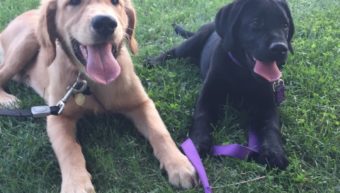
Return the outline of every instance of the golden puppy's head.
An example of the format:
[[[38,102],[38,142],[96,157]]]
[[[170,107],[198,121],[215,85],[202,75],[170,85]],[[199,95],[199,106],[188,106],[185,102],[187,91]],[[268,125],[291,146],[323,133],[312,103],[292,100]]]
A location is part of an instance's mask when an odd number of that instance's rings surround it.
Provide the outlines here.
[[[130,0],[42,0],[40,21],[37,31],[37,36],[42,47],[50,52],[55,53],[55,40],[59,40],[64,50],[70,58],[80,69],[83,72],[93,80],[99,83],[107,84],[115,80],[119,75],[121,71],[121,67],[117,60],[125,40],[127,40],[132,53],[137,52],[137,43],[134,37],[134,32],[136,20],[136,16],[135,11]],[[53,60],[55,55],[49,59]]]

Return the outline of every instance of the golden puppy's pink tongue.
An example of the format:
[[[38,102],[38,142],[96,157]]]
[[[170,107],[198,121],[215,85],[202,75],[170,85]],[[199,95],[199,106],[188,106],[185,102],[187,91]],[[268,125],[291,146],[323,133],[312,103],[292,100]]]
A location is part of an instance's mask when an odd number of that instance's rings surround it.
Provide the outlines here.
[[[275,81],[281,78],[281,72],[277,66],[277,64],[275,61],[271,62],[262,62],[258,60],[257,59],[254,68],[254,72],[261,76],[265,79],[271,82]]]
[[[108,84],[115,80],[119,75],[121,71],[121,69],[117,61],[114,57],[112,53],[112,46],[109,42],[108,44],[104,44],[91,46],[87,46],[87,61],[86,70],[91,79],[92,79],[97,82],[103,84]]]

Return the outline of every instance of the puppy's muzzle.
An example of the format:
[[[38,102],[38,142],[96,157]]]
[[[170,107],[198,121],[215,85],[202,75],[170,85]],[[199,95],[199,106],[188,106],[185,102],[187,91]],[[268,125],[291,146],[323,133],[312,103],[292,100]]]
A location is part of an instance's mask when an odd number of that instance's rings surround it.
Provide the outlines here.
[[[114,18],[107,16],[99,15],[101,16],[96,16],[92,19],[91,23],[92,27],[94,30],[98,35],[99,36],[103,38],[107,38],[111,36],[115,30],[117,26],[117,22]]]

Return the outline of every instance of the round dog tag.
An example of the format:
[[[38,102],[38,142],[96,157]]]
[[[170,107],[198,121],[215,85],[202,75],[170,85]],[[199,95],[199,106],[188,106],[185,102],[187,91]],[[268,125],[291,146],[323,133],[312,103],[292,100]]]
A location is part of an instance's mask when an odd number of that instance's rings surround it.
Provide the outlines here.
[[[86,96],[81,93],[79,93],[75,95],[75,103],[80,106],[83,106],[84,105],[86,100]]]

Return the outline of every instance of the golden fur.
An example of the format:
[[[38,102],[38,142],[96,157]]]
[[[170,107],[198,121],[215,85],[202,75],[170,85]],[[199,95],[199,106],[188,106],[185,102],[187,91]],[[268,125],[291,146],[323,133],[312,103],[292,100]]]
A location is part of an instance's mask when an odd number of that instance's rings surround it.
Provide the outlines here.
[[[134,30],[136,22],[136,15],[132,3],[128,0],[120,0],[117,5],[113,5],[111,0],[91,0],[83,1],[78,5],[70,5],[70,0],[42,0],[40,8],[26,12],[12,21],[0,35],[0,104],[7,107],[16,105],[18,101],[15,96],[6,93],[3,89],[4,84],[12,78],[25,83],[32,87],[45,100],[48,105],[55,105],[64,95],[67,89],[76,79],[78,72],[82,72],[82,77],[88,81],[92,95],[86,96],[85,103],[80,105],[76,104],[74,97],[70,98],[63,113],[59,116],[47,116],[47,132],[54,151],[57,156],[62,176],[61,193],[73,193],[94,192],[94,188],[91,182],[91,177],[85,167],[85,160],[80,147],[75,138],[76,122],[84,113],[100,113],[115,112],[122,113],[133,121],[137,128],[149,141],[161,165],[167,172],[170,183],[178,187],[189,188],[196,184],[195,170],[187,159],[176,146],[160,117],[153,102],[146,94],[139,79],[135,73],[132,61],[124,42],[126,42],[132,53],[137,52],[137,43],[134,37]],[[121,71],[119,77],[108,84],[101,84],[89,77],[85,68],[77,58],[72,49],[71,39],[75,38],[84,45],[94,45],[98,43],[91,28],[91,19],[99,14],[111,17],[117,21],[117,25],[108,42],[115,46],[121,45],[117,58]]]

